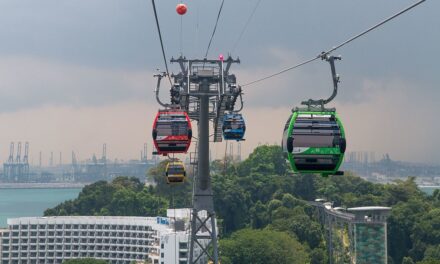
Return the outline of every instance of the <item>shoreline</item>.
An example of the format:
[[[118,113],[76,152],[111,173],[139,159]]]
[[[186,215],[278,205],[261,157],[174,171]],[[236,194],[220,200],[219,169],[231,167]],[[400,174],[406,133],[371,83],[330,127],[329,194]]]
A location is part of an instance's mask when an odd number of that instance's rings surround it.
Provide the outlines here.
[[[82,188],[91,183],[0,183],[0,189],[63,189]]]

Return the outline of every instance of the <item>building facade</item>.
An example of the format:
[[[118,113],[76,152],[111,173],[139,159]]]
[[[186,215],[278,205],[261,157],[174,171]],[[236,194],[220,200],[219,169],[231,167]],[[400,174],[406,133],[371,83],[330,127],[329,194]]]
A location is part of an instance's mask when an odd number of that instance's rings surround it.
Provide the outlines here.
[[[189,221],[190,209],[178,209],[167,211],[173,217],[123,217],[101,216],[71,216],[49,217],[31,217],[8,219],[8,228],[0,231],[0,264],[30,264],[35,263],[58,264],[68,259],[85,258],[92,258],[101,259],[114,264],[125,264],[144,261],[155,264],[175,263],[180,264],[187,263],[189,252]]]

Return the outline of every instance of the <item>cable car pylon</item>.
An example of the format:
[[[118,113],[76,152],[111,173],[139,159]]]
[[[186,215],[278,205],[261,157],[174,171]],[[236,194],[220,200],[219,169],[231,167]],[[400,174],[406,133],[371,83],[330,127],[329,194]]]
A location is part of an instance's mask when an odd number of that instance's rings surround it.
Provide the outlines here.
[[[171,104],[165,104],[159,100],[160,81],[164,74],[155,76],[159,79],[156,90],[156,96],[159,104],[165,107],[178,109],[187,113],[190,119],[197,121],[198,125],[197,144],[197,160],[190,162],[196,164],[192,202],[193,206],[191,221],[190,264],[203,263],[210,261],[214,264],[219,264],[218,244],[217,240],[218,234],[216,223],[210,173],[209,154],[210,130],[209,121],[213,120],[214,142],[222,142],[222,126],[225,112],[238,112],[242,109],[234,109],[237,98],[242,96],[241,88],[236,83],[236,76],[228,73],[232,63],[240,63],[239,59],[226,59],[220,58],[216,60],[200,59],[187,59],[181,55],[178,59],[171,58],[171,63],[178,63],[180,67],[180,73],[170,75],[174,81],[170,90],[171,94]]]

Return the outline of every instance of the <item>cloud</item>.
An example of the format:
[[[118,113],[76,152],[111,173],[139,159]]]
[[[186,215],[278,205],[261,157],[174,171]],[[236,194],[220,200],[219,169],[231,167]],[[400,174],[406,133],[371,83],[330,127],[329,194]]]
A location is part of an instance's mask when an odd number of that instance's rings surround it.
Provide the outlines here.
[[[152,92],[156,84],[148,67],[163,67],[158,39],[150,4],[143,1],[84,1],[62,2],[44,1],[1,1],[0,18],[2,40],[0,47],[0,127],[2,132],[0,153],[5,157],[9,141],[30,140],[33,155],[41,150],[45,153],[61,151],[66,154],[75,149],[81,159],[100,152],[102,143],[107,142],[110,157],[134,158],[145,141],[151,146],[150,132],[152,120],[157,108]],[[439,25],[437,13],[439,2],[429,2],[340,50],[345,59],[336,66],[341,78],[340,92],[334,103],[343,119],[347,130],[349,150],[367,150],[390,153],[392,158],[440,163],[438,152],[440,145],[435,133],[440,127],[435,121],[440,97],[437,85],[439,81],[436,50],[440,40],[438,27],[425,25]],[[368,27],[404,6],[395,1],[385,2],[379,0],[360,2],[344,0],[338,4],[317,2],[261,3],[237,50],[242,60],[242,65],[234,65],[232,69],[240,83],[246,83],[302,61]],[[325,98],[331,94],[332,86],[328,64],[319,61],[252,86],[244,87],[245,113],[248,126],[247,139],[242,145],[244,155],[261,143],[279,143],[283,127],[292,107],[309,98]],[[189,3],[189,12],[183,19],[183,53],[189,57],[203,54],[210,35],[219,3],[199,0]],[[220,53],[227,54],[246,19],[245,10],[250,11],[255,4],[250,1],[236,1],[225,6],[210,54],[212,58]],[[179,53],[180,17],[174,13],[175,2],[157,2],[168,57]],[[218,156],[224,153],[224,143],[214,147]]]
[[[388,153],[394,158],[410,161],[440,163],[440,157],[438,150],[440,143],[437,136],[440,125],[436,120],[436,113],[439,109],[438,102],[440,96],[439,92],[427,95],[420,92],[418,85],[402,79],[393,79],[391,80],[364,80],[363,85],[363,91],[369,94],[368,100],[354,103],[353,102],[345,103],[340,102],[336,105],[346,125],[346,129],[349,145],[349,150],[362,150],[375,151],[383,154]]]
[[[65,64],[39,58],[14,57],[0,59],[0,70],[4,75],[0,84],[0,128],[2,132],[0,153],[4,161],[7,157],[8,146],[11,141],[29,141],[31,145],[31,154],[36,163],[38,152],[42,151],[46,161],[50,152],[63,152],[65,163],[70,157],[70,151],[75,151],[80,159],[90,158],[95,153],[100,156],[102,144],[107,142],[109,158],[136,159],[144,142],[152,146],[150,131],[154,116],[159,107],[154,99],[153,90],[156,84],[151,72],[139,70],[104,69],[78,65]],[[425,84],[415,83],[403,77],[389,77],[380,79],[351,77],[347,82],[353,82],[357,85],[348,85],[344,82],[336,101],[332,105],[336,106],[346,128],[349,151],[375,151],[379,154],[389,153],[392,158],[413,161],[440,163],[439,144],[436,133],[440,128],[435,115],[439,108],[440,92]],[[242,142],[242,153],[245,157],[259,144],[279,144],[284,125],[292,107],[299,106],[301,100],[311,97],[327,96],[332,91],[328,65],[317,63],[307,68],[266,81],[254,86],[244,87],[245,108],[243,112],[247,123],[246,141]],[[261,67],[245,69],[234,66],[231,71],[237,75],[239,81],[267,75],[272,69]],[[212,144],[212,156],[219,158],[223,156],[225,143]],[[280,62],[285,57],[283,51],[271,50],[278,55]],[[161,96],[167,97],[166,85]],[[296,57],[295,53],[289,53],[289,57]]]
[[[128,101],[108,105],[75,107],[54,105],[0,114],[0,128],[2,132],[0,153],[3,160],[7,159],[8,146],[11,141],[30,141],[31,159],[37,164],[38,152],[42,150],[44,162],[48,162],[49,154],[52,150],[57,158],[59,151],[63,152],[64,162],[70,161],[70,154],[73,149],[81,160],[89,158],[94,154],[100,155],[103,142],[107,144],[110,159],[118,158],[127,159],[138,158],[144,142],[148,143],[150,153],[152,144],[151,135],[151,126],[158,107],[156,103]],[[440,142],[437,138],[437,132],[440,128],[440,124],[436,121],[437,97],[428,97],[414,90],[415,85],[399,79],[385,81],[377,80],[363,80],[363,90],[368,91],[369,99],[362,102],[341,102],[333,104],[338,110],[344,124],[348,140],[348,151],[375,151],[379,155],[389,153],[393,159],[440,164],[440,156],[438,152]],[[259,144],[280,144],[284,125],[290,114],[291,105],[282,105],[275,107],[246,105],[243,111],[247,123],[246,140],[241,143],[244,158]],[[213,158],[223,158],[225,142],[215,144],[211,143]],[[228,142],[233,144],[234,152],[237,153],[237,142]],[[414,102],[424,102],[418,105]],[[178,155],[184,160],[184,155]]]
[[[145,101],[152,102],[153,91],[156,84],[151,72],[144,70],[128,70],[99,68],[63,63],[40,58],[19,57],[0,58],[0,71],[2,75],[0,86],[0,112],[37,108],[46,105],[73,106],[72,107],[105,105],[130,101]]]

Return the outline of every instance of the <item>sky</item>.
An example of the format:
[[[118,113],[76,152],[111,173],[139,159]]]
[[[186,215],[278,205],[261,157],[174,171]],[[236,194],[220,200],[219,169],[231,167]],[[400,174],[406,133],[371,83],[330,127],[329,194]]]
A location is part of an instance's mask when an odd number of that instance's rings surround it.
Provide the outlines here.
[[[0,161],[8,158],[10,142],[30,142],[30,161],[36,164],[40,150],[46,165],[51,151],[57,158],[63,152],[63,162],[69,162],[72,150],[81,160],[89,158],[94,154],[100,156],[103,142],[107,144],[107,157],[127,160],[139,158],[144,142],[152,147],[151,128],[154,116],[159,108],[153,93],[156,84],[153,75],[164,68],[151,2],[147,0],[1,0],[0,5],[0,150]],[[339,94],[331,106],[335,106],[345,125],[348,151],[373,151],[380,154],[389,153],[392,159],[440,164],[440,141],[438,134],[440,127],[436,113],[440,110],[439,67],[440,30],[439,1],[429,0],[416,8],[335,52],[344,58],[335,65],[341,77]],[[230,68],[241,85],[317,55],[399,11],[414,2],[407,0],[376,0],[300,1],[262,0],[236,48],[233,48],[251,12],[258,0],[226,0],[208,57],[215,58],[222,54],[240,58],[241,63]],[[241,144],[244,157],[259,144],[280,144],[284,124],[292,109],[305,99],[328,97],[331,93],[332,85],[328,63],[316,61],[298,69],[254,85],[244,87],[245,106],[243,113],[247,122],[246,140]],[[203,58],[221,1],[213,0],[187,0],[188,11],[185,16],[176,15],[175,6],[181,0],[157,0],[156,4],[168,59],[182,54],[189,58]],[[224,153],[225,143],[212,144],[214,157],[220,158]],[[177,73],[179,68],[171,63],[170,70]],[[167,94],[165,90],[161,97],[166,100]]]

